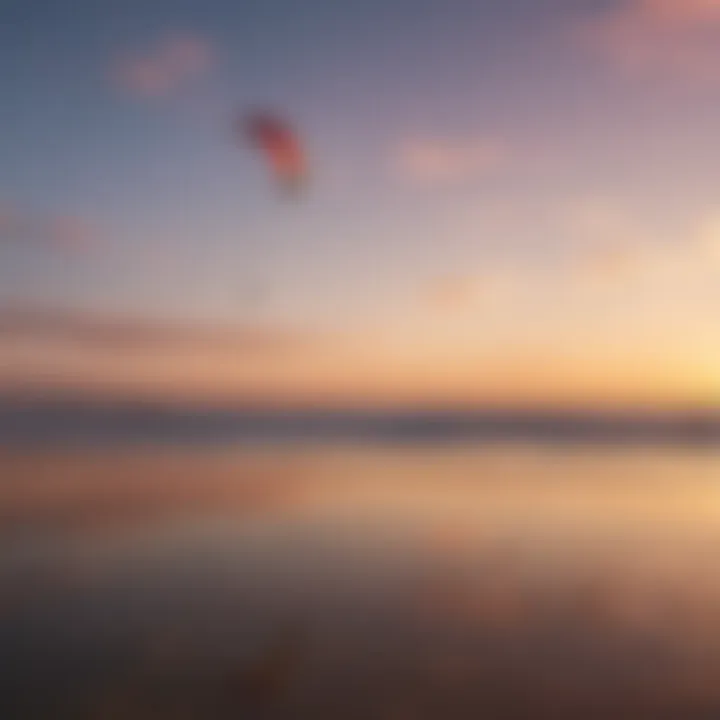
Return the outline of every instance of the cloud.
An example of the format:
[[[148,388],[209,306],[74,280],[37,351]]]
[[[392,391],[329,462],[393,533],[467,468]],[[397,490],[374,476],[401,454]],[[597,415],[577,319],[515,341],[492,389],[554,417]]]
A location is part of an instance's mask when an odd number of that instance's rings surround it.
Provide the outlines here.
[[[508,158],[508,148],[501,140],[489,137],[460,140],[448,140],[428,138],[411,138],[404,141],[397,150],[394,157],[394,165],[396,170],[403,178],[425,184],[446,184],[460,181],[494,172],[502,168]]]
[[[662,228],[641,221],[639,216],[618,204],[608,201],[589,199],[569,202],[561,210],[565,228],[577,248],[571,268],[575,280],[582,283],[631,281],[633,286],[648,290],[653,287],[663,292],[673,286],[686,292],[697,290],[720,270],[720,213],[709,210],[688,224],[683,232],[670,235],[662,232]]]
[[[286,329],[272,329],[264,327],[217,327],[149,320],[128,316],[58,310],[46,308],[19,307],[0,309],[0,342],[15,341],[52,342],[80,346],[86,349],[117,351],[155,351],[161,349],[217,350],[240,351],[247,353],[275,352],[301,347],[309,341],[306,335]]]
[[[639,276],[647,266],[647,260],[637,248],[611,243],[606,246],[593,248],[582,258],[578,273],[580,282],[588,281],[593,282],[597,281],[614,283],[618,281],[637,280]]]
[[[477,290],[477,282],[475,278],[462,276],[447,276],[435,279],[427,286],[423,288],[425,296],[432,307],[444,310],[448,309],[453,310],[466,308],[474,301]]]
[[[98,228],[87,219],[77,216],[68,215],[55,217],[49,222],[48,235],[53,245],[71,251],[85,251],[94,246],[100,235]]]
[[[142,54],[129,55],[122,58],[115,64],[114,75],[119,85],[131,94],[143,97],[158,97],[170,94],[202,75],[210,68],[214,60],[214,52],[211,44],[203,38],[187,34],[175,34],[160,38]]]
[[[612,199],[591,196],[575,198],[561,204],[558,210],[561,222],[573,236],[593,241],[611,238],[619,238],[628,239],[636,235],[636,230],[627,211]]]
[[[576,28],[576,38],[582,45],[608,58],[619,68],[635,76],[644,77],[651,75],[696,84],[720,83],[717,67],[720,57],[720,0],[627,0],[614,8],[591,19],[582,21]]]
[[[342,331],[316,330],[278,321],[217,322],[153,317],[142,314],[67,308],[21,302],[0,306],[0,391],[21,395],[65,393],[80,396],[114,398],[150,398],[225,403],[231,399],[267,403],[293,401],[305,402],[315,394],[322,397],[335,374],[342,375],[352,357],[346,350],[346,336]]]
[[[101,236],[99,228],[87,218],[74,214],[50,215],[29,211],[6,203],[0,206],[0,243],[31,243],[71,252],[85,251],[95,245]]]
[[[495,267],[474,274],[460,275],[448,275],[434,279],[423,288],[423,295],[429,305],[435,309],[452,311],[486,308],[510,297],[514,282],[518,280],[515,272],[508,268]]]
[[[571,269],[575,280],[583,284],[587,282],[625,280],[635,276],[643,261],[641,248],[648,239],[648,231],[624,205],[610,198],[589,196],[572,198],[558,205],[554,211],[557,227],[570,240],[575,251]]]

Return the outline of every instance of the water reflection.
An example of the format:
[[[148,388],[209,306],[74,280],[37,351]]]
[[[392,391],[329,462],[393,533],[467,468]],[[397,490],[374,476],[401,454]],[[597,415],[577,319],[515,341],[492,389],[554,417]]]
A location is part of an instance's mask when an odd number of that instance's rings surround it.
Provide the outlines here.
[[[0,559],[0,653],[2,693],[18,718],[65,718],[341,717],[345,718],[716,717],[720,707],[720,575],[715,568],[720,541],[720,457],[667,451],[468,450],[333,449],[279,453],[271,451],[22,456],[5,457],[0,503],[3,543]]]

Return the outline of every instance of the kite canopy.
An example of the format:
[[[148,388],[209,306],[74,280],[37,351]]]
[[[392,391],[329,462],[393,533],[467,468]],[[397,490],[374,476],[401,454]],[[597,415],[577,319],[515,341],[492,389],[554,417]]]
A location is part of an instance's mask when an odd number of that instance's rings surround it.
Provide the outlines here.
[[[268,113],[254,113],[246,117],[241,118],[238,123],[238,131],[265,155],[275,176],[283,191],[292,195],[296,195],[304,183],[306,175],[306,164],[304,152],[296,135],[285,122]]]

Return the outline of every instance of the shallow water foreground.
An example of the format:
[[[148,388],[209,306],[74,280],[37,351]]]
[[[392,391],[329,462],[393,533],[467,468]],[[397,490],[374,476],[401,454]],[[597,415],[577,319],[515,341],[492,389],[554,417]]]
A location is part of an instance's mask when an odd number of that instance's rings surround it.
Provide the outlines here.
[[[4,454],[0,459],[0,691],[8,719],[271,718],[720,718],[720,453],[682,450],[541,447],[439,448],[324,447],[319,445],[245,450],[148,450]]]

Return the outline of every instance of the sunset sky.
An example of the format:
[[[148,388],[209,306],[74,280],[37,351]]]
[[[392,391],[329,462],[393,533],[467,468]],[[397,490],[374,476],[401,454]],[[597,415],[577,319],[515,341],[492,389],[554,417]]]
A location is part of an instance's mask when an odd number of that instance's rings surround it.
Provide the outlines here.
[[[33,387],[102,395],[231,401],[250,396],[264,402],[498,404],[720,404],[720,0],[176,0],[28,0],[8,2],[0,29],[0,118],[0,391]],[[283,202],[258,154],[232,135],[237,113],[269,106],[293,122],[311,158],[308,188],[301,202]]]

